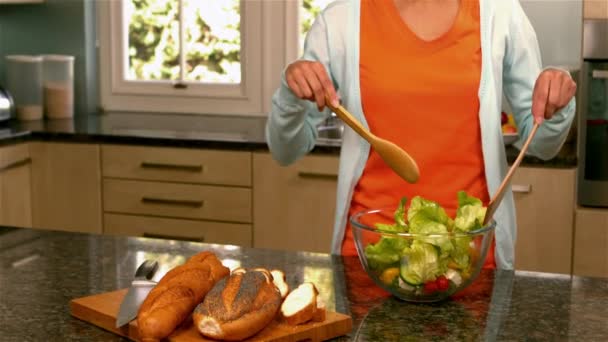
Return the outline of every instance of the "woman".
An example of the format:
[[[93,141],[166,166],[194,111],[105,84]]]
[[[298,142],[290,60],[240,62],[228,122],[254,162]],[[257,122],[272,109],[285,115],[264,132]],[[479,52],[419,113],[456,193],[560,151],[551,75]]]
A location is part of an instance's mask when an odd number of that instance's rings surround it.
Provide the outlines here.
[[[453,215],[457,205],[456,192],[463,189],[487,204],[506,173],[507,165],[501,131],[501,104],[503,90],[512,107],[520,135],[519,145],[525,140],[535,121],[543,122],[529,148],[529,153],[544,159],[552,158],[563,144],[574,116],[576,86],[566,71],[552,68],[542,70],[538,45],[534,31],[517,0],[346,0],[333,2],[320,14],[307,36],[303,57],[286,67],[280,87],[273,96],[273,104],[267,125],[267,140],[274,158],[282,165],[290,164],[310,151],[316,143],[316,127],[331,113],[325,106],[325,94],[335,104],[339,101],[374,133],[403,147],[418,162],[421,177],[416,184],[408,184],[393,174],[366,142],[349,129],[345,130],[341,154],[337,206],[332,248],[334,254],[356,254],[347,217],[358,210],[396,205],[402,196],[412,197],[418,195],[436,201]],[[512,193],[508,193],[495,215],[498,224],[492,249],[485,266],[512,269],[514,262],[514,244],[516,237],[515,212]]]

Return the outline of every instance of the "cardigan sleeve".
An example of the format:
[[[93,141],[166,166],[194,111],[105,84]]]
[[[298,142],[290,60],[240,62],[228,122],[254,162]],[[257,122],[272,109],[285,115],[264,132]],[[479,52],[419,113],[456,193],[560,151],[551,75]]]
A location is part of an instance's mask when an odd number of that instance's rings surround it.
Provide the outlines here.
[[[534,86],[536,81],[542,70],[541,56],[536,34],[519,1],[515,0],[509,0],[512,8],[505,54],[503,70],[504,92],[513,112],[520,136],[520,140],[514,144],[520,149],[534,125],[534,119],[531,111]],[[566,139],[574,117],[576,105],[576,101],[574,97],[570,102],[550,119],[543,122],[528,149],[528,154],[547,160],[552,158],[558,153]]]
[[[323,122],[330,114],[329,108],[319,112],[315,103],[297,98],[285,81],[285,69],[281,76],[281,84],[272,97],[272,104],[265,130],[266,140],[273,158],[281,165],[289,165],[312,150],[317,139],[317,126]],[[336,83],[330,72],[329,44],[325,14],[323,11],[316,19],[306,37],[302,59],[322,63],[336,88]]]

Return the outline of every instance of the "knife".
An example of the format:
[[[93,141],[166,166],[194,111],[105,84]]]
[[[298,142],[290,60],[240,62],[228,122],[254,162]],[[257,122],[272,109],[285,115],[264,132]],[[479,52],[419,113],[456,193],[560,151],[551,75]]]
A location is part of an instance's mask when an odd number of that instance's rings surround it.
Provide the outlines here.
[[[138,310],[150,291],[154,288],[156,282],[150,280],[158,268],[158,262],[151,260],[146,260],[140,265],[136,271],[135,276],[128,291],[121,304],[116,321],[116,328],[119,328],[127,324],[137,317]]]

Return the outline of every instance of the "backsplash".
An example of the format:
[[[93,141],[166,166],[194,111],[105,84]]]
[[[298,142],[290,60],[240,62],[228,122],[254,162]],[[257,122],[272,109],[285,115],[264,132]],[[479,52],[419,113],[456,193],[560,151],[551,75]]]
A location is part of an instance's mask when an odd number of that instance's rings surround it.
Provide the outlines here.
[[[60,54],[71,55],[75,57],[74,69],[75,109],[75,114],[80,115],[95,112],[97,108],[97,60],[95,48],[95,1],[87,0],[46,0],[46,3],[36,4],[14,5],[0,5],[0,85],[4,85],[6,81],[6,65],[4,56],[14,54]]]

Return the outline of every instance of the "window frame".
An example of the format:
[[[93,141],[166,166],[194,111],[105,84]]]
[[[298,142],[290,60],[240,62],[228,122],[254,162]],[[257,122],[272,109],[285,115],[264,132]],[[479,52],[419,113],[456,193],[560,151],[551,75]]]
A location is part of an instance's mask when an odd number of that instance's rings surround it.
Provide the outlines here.
[[[284,38],[277,40],[278,44],[264,44],[277,29],[283,25],[282,17],[277,17],[279,5],[286,5],[281,1],[241,0],[241,84],[198,84],[188,82],[188,87],[184,89],[176,89],[171,82],[162,82],[128,80],[124,77],[127,60],[124,56],[126,40],[123,35],[125,27],[122,14],[123,0],[97,1],[99,66],[101,107],[103,111],[135,112],[149,112],[203,114],[265,115],[268,108],[264,101],[270,88],[278,86],[278,73],[274,75],[274,80],[266,75],[277,70],[277,66],[284,65],[284,58],[270,58],[264,59],[264,55],[272,54],[268,50],[284,49]]]

